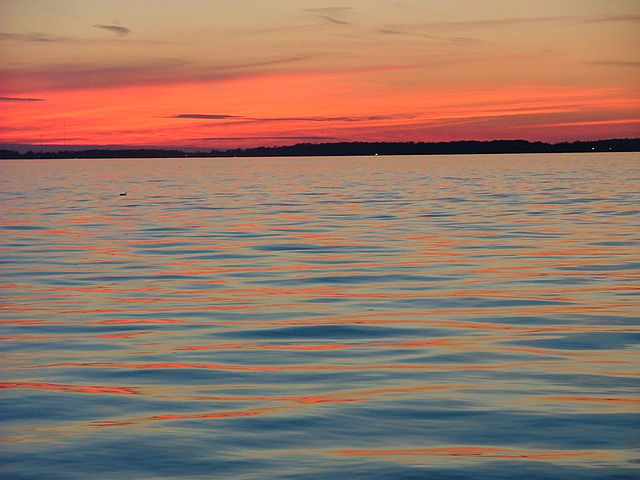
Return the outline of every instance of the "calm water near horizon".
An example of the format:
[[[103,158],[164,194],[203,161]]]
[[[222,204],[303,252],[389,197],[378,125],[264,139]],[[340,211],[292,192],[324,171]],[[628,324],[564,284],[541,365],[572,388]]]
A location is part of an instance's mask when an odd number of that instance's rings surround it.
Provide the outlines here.
[[[64,160],[0,160],[2,299],[0,342],[2,348],[0,477],[10,479],[307,479],[631,479],[640,477],[639,289],[640,253],[640,153],[400,157]]]

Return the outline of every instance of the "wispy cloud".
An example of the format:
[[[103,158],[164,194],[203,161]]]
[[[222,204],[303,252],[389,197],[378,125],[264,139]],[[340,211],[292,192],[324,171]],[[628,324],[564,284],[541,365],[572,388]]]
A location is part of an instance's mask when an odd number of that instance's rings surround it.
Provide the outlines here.
[[[107,64],[95,62],[34,65],[30,67],[0,65],[0,76],[13,86],[12,92],[43,88],[62,89],[85,88],[104,88],[127,85],[150,85],[164,83],[174,83],[186,81],[213,81],[244,77],[272,72],[270,67],[301,62],[314,57],[313,55],[297,55],[288,57],[273,58],[245,63],[230,63],[214,65],[198,64],[179,58],[165,58],[149,59],[143,62],[128,62]]]
[[[221,65],[215,68],[221,69],[234,70],[270,66],[298,62],[311,59],[318,55],[306,54],[304,55],[298,55],[279,58],[276,58],[259,61],[248,63],[231,64]]]
[[[407,33],[405,32],[404,32],[397,28],[388,28],[384,27],[386,28],[380,28],[376,30],[376,33],[387,35],[403,35]]]
[[[391,27],[385,27],[379,28],[374,32],[382,35],[411,36],[415,36],[439,41],[461,43],[473,43],[481,41],[480,39],[463,36],[452,36],[436,35],[425,33],[426,28],[423,26],[415,27],[417,26],[395,26]]]
[[[127,63],[107,65],[100,63],[71,63],[47,65],[35,65],[30,68],[0,66],[0,76],[8,80],[10,84],[19,86],[23,89],[45,88],[64,89],[82,88],[86,87],[99,88],[133,84],[158,83],[170,78],[181,78],[181,72],[188,63],[184,60],[174,59],[159,59],[142,63],[132,64]]]
[[[12,33],[0,32],[0,41],[11,41],[34,42],[70,42],[75,41],[69,37],[56,36],[44,33]]]
[[[344,19],[343,16],[353,9],[350,7],[325,7],[323,8],[312,8],[304,9],[304,12],[309,14],[315,17],[336,25],[352,25],[352,23]]]
[[[561,123],[550,124],[550,126],[556,126],[560,127],[569,126],[593,126],[606,125],[629,124],[640,123],[640,118],[627,118],[625,119],[599,120],[581,121],[577,121]]]
[[[225,122],[225,124],[231,123],[235,125],[241,124],[254,123],[289,122],[346,122],[351,123],[413,118],[413,115],[380,115],[358,116],[327,116],[299,117],[283,117],[257,118],[234,115],[206,114],[178,114],[167,117],[170,118],[215,120],[236,119],[239,121]]]
[[[260,122],[298,121],[309,122],[360,122],[373,121],[388,120],[400,118],[408,118],[409,116],[404,115],[400,116],[392,115],[371,115],[369,116],[352,116],[306,117],[282,117],[258,119],[252,119],[253,121]]]
[[[235,141],[258,140],[336,140],[340,139],[336,137],[324,136],[249,136],[247,137],[207,137],[195,139],[195,140],[208,141]]]
[[[126,35],[130,33],[130,29],[125,27],[114,25],[95,24],[94,27],[115,33],[118,35]]]
[[[329,15],[318,15],[318,19],[319,18],[323,19],[331,23],[341,25],[351,25],[352,23],[328,16]]]
[[[38,98],[13,97],[8,97],[2,96],[1,98],[0,96],[0,101],[7,102],[37,102],[44,101],[44,99]]]
[[[632,61],[610,60],[605,60],[603,61],[599,61],[589,62],[589,64],[594,65],[606,66],[621,67],[625,67],[640,68],[640,61]]]
[[[467,43],[480,42],[481,40],[473,36],[457,35],[457,33],[475,32],[505,28],[521,27],[535,25],[573,22],[596,21],[594,17],[576,16],[550,16],[546,17],[528,17],[502,18],[482,20],[438,22],[422,22],[382,25],[374,31],[381,35],[398,35],[415,36],[440,41],[460,43]],[[606,21],[606,17],[602,17],[597,21]]]
[[[395,34],[415,33],[421,31],[430,33],[437,32],[479,30],[514,27],[539,24],[568,23],[618,22],[640,22],[640,15],[618,16],[607,15],[600,16],[566,15],[564,16],[528,17],[502,18],[483,20],[442,22],[430,22],[400,25],[388,25],[378,30],[378,33]]]
[[[467,43],[481,41],[478,39],[465,36],[450,36],[446,33],[462,32],[488,30],[548,24],[571,23],[576,24],[614,22],[640,22],[640,15],[618,16],[609,15],[597,16],[573,15],[563,16],[499,18],[482,20],[414,23],[383,25],[374,32],[383,35],[411,35],[438,40]]]
[[[452,30],[487,29],[505,27],[510,27],[526,25],[563,22],[579,20],[582,17],[574,16],[560,16],[556,17],[531,17],[509,18],[487,20],[452,22],[427,23],[426,27],[435,29]]]
[[[52,43],[67,43],[73,45],[85,46],[95,44],[99,45],[125,41],[123,37],[127,34],[120,34],[106,38],[97,38],[95,37],[89,38],[62,36],[39,32],[21,33],[0,32],[0,42],[29,42]],[[126,39],[127,43],[134,42],[138,45],[161,45],[171,43],[171,41],[145,39]]]
[[[304,9],[304,13],[305,12],[318,15],[341,15],[350,11],[354,9],[351,7],[319,7],[317,8],[310,8]]]
[[[637,23],[640,22],[640,15],[616,16],[610,15],[606,15],[608,16],[590,17],[585,19],[585,21],[590,22],[633,22]]]
[[[176,114],[168,118],[174,118],[197,119],[213,119],[211,120],[234,118],[245,118],[234,115],[214,114]]]

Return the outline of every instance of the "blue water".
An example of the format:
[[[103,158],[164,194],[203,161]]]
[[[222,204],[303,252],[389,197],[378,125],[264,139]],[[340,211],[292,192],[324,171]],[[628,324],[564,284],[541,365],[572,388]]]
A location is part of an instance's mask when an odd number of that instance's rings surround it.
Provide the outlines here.
[[[474,478],[607,479],[640,478],[640,429],[638,292],[640,257],[640,154],[594,154],[343,158],[27,160],[0,161],[2,324],[2,440],[0,477],[11,479],[459,479]]]

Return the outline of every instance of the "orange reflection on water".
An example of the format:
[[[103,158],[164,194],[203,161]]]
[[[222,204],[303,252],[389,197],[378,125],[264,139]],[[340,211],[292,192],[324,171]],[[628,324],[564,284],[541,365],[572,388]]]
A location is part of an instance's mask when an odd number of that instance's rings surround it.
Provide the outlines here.
[[[595,352],[591,350],[587,351],[543,348],[509,347],[501,347],[500,351],[509,351],[525,353],[536,355],[547,356],[583,357],[590,357],[588,358],[606,356],[610,353],[606,351]]]
[[[417,348],[438,346],[453,347],[466,347],[479,342],[486,342],[490,340],[507,338],[512,339],[514,337],[468,338],[460,338],[447,337],[425,340],[412,340],[400,342],[379,342],[357,343],[316,343],[312,344],[308,343],[270,344],[259,343],[239,342],[227,344],[201,345],[186,346],[176,347],[175,350],[224,350],[228,349],[239,350],[243,349],[250,350],[274,350],[297,351],[322,351],[346,349],[371,348]]]
[[[339,290],[327,287],[317,287],[311,286],[309,287],[271,288],[247,288],[219,289],[209,291],[215,294],[231,294],[235,296],[247,297],[270,295],[302,295],[329,296],[340,295]]]
[[[39,389],[52,390],[77,393],[117,394],[136,395],[139,393],[131,388],[117,387],[87,386],[83,385],[74,385],[32,382],[2,382],[0,385],[0,389],[12,389],[16,388],[27,389]]]
[[[245,409],[198,413],[170,413],[134,418],[123,418],[115,420],[106,420],[92,421],[89,426],[98,427],[117,427],[156,421],[200,419],[216,419],[263,415],[282,410],[305,408],[320,404],[368,401],[383,399],[379,395],[394,394],[407,394],[424,391],[436,391],[455,390],[465,388],[480,388],[469,385],[423,385],[419,386],[400,388],[384,388],[355,391],[337,392],[315,395],[285,396],[196,396],[186,395],[184,399],[200,401],[251,402],[284,402],[291,403],[295,405],[280,405]],[[43,384],[22,384],[24,388],[43,388],[84,393],[138,393],[131,389]],[[15,383],[2,388],[18,388]]]
[[[133,320],[125,319],[115,319],[111,320],[101,320],[85,322],[85,324],[144,324],[172,324],[185,323],[185,320],[165,319],[137,319]]]
[[[255,416],[276,411],[299,408],[295,406],[273,406],[271,407],[262,407],[254,409],[240,410],[219,412],[207,413],[196,413],[174,414],[153,415],[142,420],[169,420],[192,419],[226,418],[230,417],[251,416]]]
[[[173,414],[157,415],[149,418],[152,420],[168,420],[191,419],[216,418],[238,417],[241,416],[253,416],[258,415],[258,411],[250,411],[239,411],[216,413],[185,414]]]
[[[350,314],[321,317],[274,320],[257,320],[243,319],[242,325],[275,326],[332,325],[383,325],[406,324],[425,324],[430,326],[451,328],[455,329],[508,330],[517,332],[526,330],[524,328],[516,325],[484,322],[473,322],[461,320],[443,320],[437,319],[446,315],[451,310],[441,309],[420,310],[396,312],[359,314]],[[224,320],[211,322],[220,325],[238,326],[237,322]],[[457,313],[469,313],[469,309],[458,309]]]
[[[38,234],[45,235],[61,235],[74,236],[87,237],[92,236],[96,236],[98,235],[93,233],[82,231],[77,230],[59,229],[45,229],[41,230],[37,230]]]
[[[640,328],[632,326],[601,325],[558,325],[556,326],[551,326],[541,327],[522,329],[522,333],[526,333],[559,332],[639,332]]]
[[[253,409],[198,413],[182,413],[162,414],[144,417],[122,419],[120,420],[94,421],[89,424],[94,427],[118,427],[151,422],[179,420],[223,419],[228,418],[258,416],[263,415],[282,410],[295,409],[301,407],[289,405],[280,406],[262,407]]]
[[[237,401],[244,402],[248,401],[275,402],[291,402],[303,404],[336,403],[370,401],[383,398],[381,395],[413,393],[431,391],[429,392],[469,389],[477,389],[482,388],[477,386],[464,384],[447,384],[445,385],[421,385],[410,387],[391,387],[327,393],[320,395],[276,396],[197,396],[192,398],[201,400],[230,401]]]
[[[408,456],[433,457],[475,457],[509,459],[516,459],[539,460],[545,461],[579,457],[593,459],[603,459],[608,457],[601,451],[597,452],[593,451],[578,450],[560,451],[520,450],[495,447],[465,446],[452,446],[450,447],[407,449],[354,449],[332,450],[334,454],[365,457],[378,456],[404,457]]]
[[[225,310],[242,310],[259,308],[259,306],[247,305],[202,305],[200,306],[194,306],[190,307],[184,306],[169,308],[146,308],[144,312],[151,313],[173,312],[180,311]],[[63,310],[59,313],[66,314],[78,314],[101,313],[127,313],[131,310],[124,308],[105,308],[101,309],[83,309]],[[44,309],[26,308],[21,310],[36,311]],[[191,299],[188,303],[192,303]]]
[[[584,396],[544,396],[537,399],[541,401],[566,402],[583,402],[605,404],[611,404],[635,406],[640,406],[640,398],[636,397],[606,397]]]
[[[176,347],[175,350],[237,350],[241,349],[252,350],[282,350],[305,351],[316,351],[355,348],[361,347],[361,345],[353,344],[341,344],[337,343],[317,344],[310,345],[304,344],[295,344],[277,345],[269,344],[245,343],[237,342],[239,343],[208,345],[197,345]]]
[[[154,332],[148,331],[136,331],[134,332],[130,332],[114,334],[110,334],[96,335],[96,338],[122,338],[124,339],[129,338],[133,338],[139,336],[148,334],[152,334]]]
[[[289,396],[216,396],[196,397],[194,398],[221,401],[238,401],[243,402],[247,401],[276,402],[291,402],[305,404],[328,403],[333,403],[356,402],[370,400],[366,398],[351,397],[346,394],[337,394],[319,395]]]
[[[133,293],[153,291],[157,289],[151,287],[139,288],[119,288],[109,287],[102,285],[91,287],[62,287],[64,286],[46,288],[38,287],[37,290],[42,292],[57,291],[80,292],[103,293]],[[34,287],[29,287],[32,289],[37,289]],[[25,288],[26,287],[20,286],[20,288]]]
[[[49,364],[35,365],[27,368],[85,367],[113,368],[124,369],[194,369],[232,371],[355,371],[378,370],[417,370],[440,371],[485,370],[497,370],[517,368],[550,367],[560,366],[565,367],[574,365],[599,364],[605,363],[625,365],[629,362],[619,361],[605,361],[564,360],[560,361],[531,361],[505,362],[494,364],[389,364],[359,365],[328,365],[322,364],[300,365],[239,365],[204,363],[186,362],[140,363],[92,362],[68,362]],[[615,374],[611,371],[606,374]]]

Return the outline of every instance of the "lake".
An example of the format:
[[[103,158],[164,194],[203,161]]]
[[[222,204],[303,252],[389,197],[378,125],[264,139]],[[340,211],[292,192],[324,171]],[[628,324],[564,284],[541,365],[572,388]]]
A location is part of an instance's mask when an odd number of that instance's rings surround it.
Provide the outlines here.
[[[594,153],[583,154],[387,157],[65,160],[5,160],[0,162],[2,206],[2,445],[0,476],[10,479],[391,479],[395,480],[512,478],[631,479],[640,477],[639,303],[640,239],[640,153]]]

